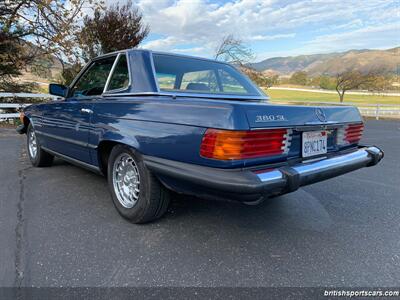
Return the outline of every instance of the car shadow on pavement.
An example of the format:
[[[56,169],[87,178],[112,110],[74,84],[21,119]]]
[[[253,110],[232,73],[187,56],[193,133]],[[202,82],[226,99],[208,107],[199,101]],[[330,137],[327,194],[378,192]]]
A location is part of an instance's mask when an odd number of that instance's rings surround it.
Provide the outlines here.
[[[167,222],[172,227],[174,222],[191,224],[196,223],[203,226],[206,224],[217,224],[222,228],[226,226],[242,228],[265,230],[278,227],[285,228],[292,228],[316,231],[321,232],[333,224],[329,214],[321,203],[313,194],[301,189],[299,191],[283,196],[267,199],[258,205],[252,206],[247,205],[234,201],[217,201],[204,199],[191,196],[181,195],[171,192],[171,201],[166,215],[162,218],[152,223],[157,224],[161,224]],[[105,190],[106,180],[102,177],[73,165],[60,159],[55,159],[53,167],[57,167],[78,169],[85,173],[91,178],[91,174],[101,180],[91,180],[91,184],[100,185],[97,190]],[[110,209],[114,209],[110,197],[108,193],[103,194],[102,198],[109,203]]]
[[[264,230],[275,229],[279,227],[287,229],[292,228],[322,232],[331,226],[333,222],[328,212],[318,199],[310,193],[301,189],[298,191],[288,195],[267,199],[258,205],[252,206],[246,205],[238,202],[228,201],[214,201],[188,196],[173,194],[173,198],[165,218],[171,220],[187,222],[191,223],[197,220],[207,220],[212,223],[217,223],[221,228],[226,225],[241,228]]]

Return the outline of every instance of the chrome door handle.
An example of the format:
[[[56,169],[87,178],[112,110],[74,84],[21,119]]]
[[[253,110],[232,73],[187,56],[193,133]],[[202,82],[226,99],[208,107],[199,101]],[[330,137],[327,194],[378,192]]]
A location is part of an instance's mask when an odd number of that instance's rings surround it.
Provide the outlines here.
[[[81,111],[81,113],[85,113],[92,114],[93,112],[91,109],[83,108],[79,111]]]

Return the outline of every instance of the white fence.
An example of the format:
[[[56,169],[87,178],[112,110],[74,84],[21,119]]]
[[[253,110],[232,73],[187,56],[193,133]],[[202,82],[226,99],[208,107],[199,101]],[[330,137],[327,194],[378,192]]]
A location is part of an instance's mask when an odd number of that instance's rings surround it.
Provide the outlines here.
[[[14,113],[2,112],[6,109],[8,110],[11,109],[17,111],[21,110],[24,107],[29,105],[31,104],[24,104],[6,103],[0,103],[0,120],[10,119],[13,118],[17,118],[19,117],[19,113]]]
[[[347,106],[351,105],[357,107],[362,115],[368,117],[373,117],[379,120],[379,118],[400,118],[400,105],[394,104],[372,104],[364,103],[346,102],[342,103],[332,102],[324,102],[310,101],[308,102],[292,100],[294,101],[272,101],[271,102],[276,104],[280,103],[284,104],[301,105],[312,105],[335,106]]]
[[[316,93],[333,94],[337,95],[337,92],[334,90],[319,89],[311,88],[301,88],[283,87],[278,87],[280,86],[275,87],[273,86],[268,89],[275,90],[283,90],[296,91],[311,92]],[[367,91],[348,91],[347,90],[346,95],[364,95],[373,96],[377,95],[382,96],[400,96],[400,93],[391,92],[387,93],[385,92],[379,93],[375,93]]]
[[[8,102],[4,103],[0,103],[0,121],[2,121],[10,119],[14,119],[19,117],[19,112],[22,108],[27,106],[31,104],[27,103],[22,104],[18,103],[11,103],[13,102],[7,103]],[[54,96],[49,94],[42,94],[22,93],[0,93],[0,98],[34,98],[55,99],[58,98]]]
[[[327,102],[314,102],[290,101],[272,101],[270,102],[275,103],[295,104],[304,105],[352,105],[357,106],[363,116],[371,117],[375,117],[377,120],[382,117],[387,118],[400,118],[400,105],[394,104],[377,104],[355,103],[351,103],[347,102],[343,103]],[[24,107],[31,104],[5,103],[0,103],[0,121],[19,117],[18,111]],[[0,98],[4,97],[11,98],[47,98],[56,99],[58,97],[47,94],[14,93],[0,93]]]

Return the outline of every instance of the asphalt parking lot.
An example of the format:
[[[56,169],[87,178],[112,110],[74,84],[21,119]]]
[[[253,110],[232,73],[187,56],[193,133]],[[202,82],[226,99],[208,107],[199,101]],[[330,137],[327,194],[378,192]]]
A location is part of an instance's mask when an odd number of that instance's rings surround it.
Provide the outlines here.
[[[113,207],[104,178],[59,160],[50,168],[32,168],[27,158],[25,148],[25,136],[16,135],[13,130],[0,128],[0,286],[192,286],[239,286],[243,287],[264,286],[321,286],[366,287],[370,286],[391,287],[400,285],[400,122],[368,121],[363,143],[381,145],[386,155],[381,164],[373,168],[367,168],[301,189],[293,193],[273,199],[271,203],[253,207],[227,202],[216,202],[187,197],[175,198],[166,216],[157,222],[145,225],[133,225],[121,218]]]

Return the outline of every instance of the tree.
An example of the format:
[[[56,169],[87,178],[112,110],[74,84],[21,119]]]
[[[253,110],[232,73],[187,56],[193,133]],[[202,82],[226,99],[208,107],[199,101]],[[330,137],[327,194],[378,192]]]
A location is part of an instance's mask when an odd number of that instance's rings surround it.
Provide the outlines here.
[[[336,87],[334,78],[326,76],[321,76],[319,82],[319,87],[323,89],[326,89],[331,90],[336,88],[334,87]]]
[[[361,72],[357,71],[349,70],[351,71],[346,71],[336,75],[336,84],[335,88],[339,96],[340,102],[343,102],[345,93],[346,91],[354,89],[358,89],[361,86],[373,81],[373,72],[367,73],[369,74],[363,75]]]
[[[247,66],[240,66],[240,70],[245,74],[254,82],[258,85],[261,85],[262,83],[261,77],[261,73],[252,68],[251,68]]]
[[[78,73],[79,73],[83,66],[82,65],[79,61],[77,62],[69,65],[64,68],[59,76],[60,77],[56,80],[61,84],[66,85],[69,85],[74,79]]]
[[[240,68],[242,72],[246,74],[249,78],[259,86],[264,88],[267,89],[278,83],[279,77],[278,75],[274,75],[268,76],[262,73],[257,71],[254,69],[247,66],[241,66]]]
[[[307,85],[308,81],[308,77],[306,72],[302,71],[295,71],[297,72],[293,73],[290,79],[290,83],[294,84],[303,85]]]
[[[234,64],[240,66],[244,66],[248,63],[253,59],[254,59],[254,55],[251,49],[244,45],[243,41],[234,37],[232,34],[231,34],[224,37],[221,42],[218,46],[215,51],[215,56],[214,56],[216,60],[220,60]]]
[[[80,31],[78,37],[79,44],[82,51],[83,59],[86,61],[99,55],[106,53],[124,49],[137,47],[149,33],[149,27],[143,23],[142,15],[137,8],[133,6],[132,2],[128,1],[126,4],[121,6],[117,4],[110,7],[105,10],[101,9],[96,9],[93,16],[86,16],[83,22],[83,26]]]
[[[82,9],[87,5],[95,9],[101,7],[101,2],[97,0],[7,0],[5,6],[5,1],[1,1],[0,6],[0,30],[1,34],[0,38],[0,54],[2,61],[1,65],[6,67],[2,69],[2,75],[0,78],[0,82],[3,86],[11,84],[15,87],[17,84],[15,80],[32,60],[39,55],[52,55],[58,58],[64,68],[64,60],[73,60],[76,56],[77,49],[74,37],[79,26],[78,19],[82,17]]]
[[[364,88],[371,92],[376,93],[382,93],[386,91],[392,87],[391,84],[391,79],[389,75],[377,74],[372,74],[374,75],[370,75],[370,79],[367,83],[362,85],[362,88]]]
[[[15,91],[17,92],[25,89],[25,90],[29,91],[35,86],[31,84],[26,84],[16,83],[15,80],[18,76],[22,75],[21,71],[25,66],[27,62],[32,60],[32,57],[18,39],[15,39],[6,32],[1,30],[0,35],[0,91]]]
[[[265,76],[263,77],[262,88],[263,86],[266,90],[267,89],[278,83],[279,77],[278,75],[274,75],[270,76]]]

